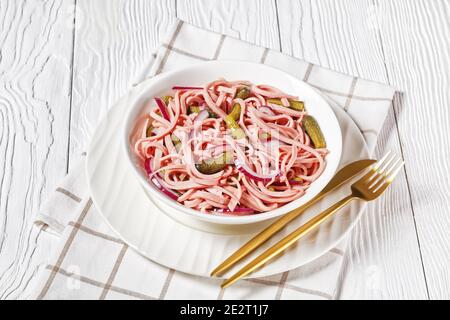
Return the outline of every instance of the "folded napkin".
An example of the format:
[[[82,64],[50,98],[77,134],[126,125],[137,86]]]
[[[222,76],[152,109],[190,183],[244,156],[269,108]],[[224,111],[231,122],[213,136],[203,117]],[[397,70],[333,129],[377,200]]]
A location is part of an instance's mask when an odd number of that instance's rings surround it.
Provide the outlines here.
[[[85,163],[83,159],[69,174],[42,208],[35,225],[55,234],[61,243],[60,247],[41,269],[33,298],[44,299],[327,299],[334,299],[338,286],[347,240],[314,261],[291,271],[269,277],[242,281],[224,290],[219,289],[221,280],[197,277],[166,268],[147,259],[131,249],[110,230],[93,205],[88,191],[84,168]],[[144,70],[141,80],[172,69],[204,61],[217,59],[253,61],[273,66],[287,72],[317,88],[347,112],[360,129],[371,152],[374,150],[378,134],[387,115],[395,90],[389,86],[332,71],[285,55],[273,50],[257,46],[220,34],[204,30],[178,20],[152,57],[150,66]]]

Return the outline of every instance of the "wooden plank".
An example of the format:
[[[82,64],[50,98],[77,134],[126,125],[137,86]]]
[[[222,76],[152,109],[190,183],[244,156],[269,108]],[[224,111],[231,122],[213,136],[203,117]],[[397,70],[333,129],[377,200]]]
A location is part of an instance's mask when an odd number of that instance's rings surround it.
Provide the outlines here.
[[[85,149],[90,137],[98,122],[106,113],[113,103],[128,90],[133,82],[150,60],[151,53],[175,18],[175,1],[158,0],[149,2],[144,0],[134,1],[115,0],[107,1],[78,0],[76,14],[77,24],[75,36],[74,74],[73,91],[73,104],[71,116],[70,149],[71,165]]]
[[[375,298],[380,299],[402,299],[413,298],[420,299],[427,298],[427,291],[422,269],[421,260],[406,178],[402,174],[386,194],[376,202],[371,204],[352,235],[346,262],[346,275],[344,284],[340,291],[340,297],[344,299],[360,298],[365,299]],[[283,52],[302,58],[329,68],[360,77],[388,83],[389,79],[386,73],[383,49],[377,28],[378,16],[377,8],[369,1],[277,1],[282,48]],[[375,155],[379,157],[387,151],[392,150],[400,155],[401,151],[394,114],[392,109],[381,134]]]
[[[71,85],[71,71],[73,28],[73,1],[60,0],[38,1],[25,1],[7,0],[0,3],[0,251],[0,299],[16,298],[26,289],[43,259],[48,256],[49,244],[40,242],[40,233],[33,225],[33,221],[42,201],[52,192],[56,184],[66,175],[69,112]]]
[[[385,65],[390,82],[396,85],[403,94],[402,103],[395,104],[395,109],[403,154],[406,162],[406,170],[410,193],[415,216],[429,292],[432,299],[450,299],[450,293],[450,211],[450,186],[449,182],[450,164],[450,136],[449,132],[450,114],[449,110],[450,100],[450,19],[450,3],[446,1],[423,2],[419,1],[382,1],[375,4],[380,15],[379,24],[380,38],[385,49]]]
[[[215,0],[211,1],[207,1],[185,0],[186,1],[177,1],[177,16],[181,19],[194,25],[218,32],[253,43],[270,48],[279,49],[280,45],[277,23],[276,8],[274,1],[263,1],[259,0],[243,1],[236,0],[228,1]]]

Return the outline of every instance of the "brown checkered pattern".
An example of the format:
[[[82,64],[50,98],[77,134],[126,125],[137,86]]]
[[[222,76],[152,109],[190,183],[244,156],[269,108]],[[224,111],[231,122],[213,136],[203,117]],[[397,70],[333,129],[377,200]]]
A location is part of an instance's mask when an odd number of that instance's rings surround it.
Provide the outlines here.
[[[152,296],[118,286],[113,285],[114,278],[118,271],[128,247],[122,240],[108,234],[97,231],[82,224],[88,214],[92,214],[92,201],[89,197],[83,204],[83,208],[75,221],[69,222],[68,227],[71,228],[67,231],[68,235],[55,263],[47,265],[46,268],[49,272],[45,282],[36,299],[44,299],[51,288],[54,281],[57,275],[74,279],[79,281],[101,289],[101,293],[97,299],[105,299],[109,291],[120,293],[121,295],[141,299],[164,299],[167,293],[172,280],[176,271],[172,269],[168,269],[165,279],[158,296]],[[68,271],[61,266],[68,255],[75,240],[76,236],[80,231],[93,238],[92,241],[100,241],[105,240],[121,247],[121,249],[111,268],[107,281],[103,282],[72,272]],[[301,287],[287,283],[289,272],[285,272],[279,277],[273,277],[273,279],[249,279],[243,280],[248,283],[276,288],[274,298],[279,300],[282,296],[283,290],[287,289],[298,292],[327,299],[331,299],[332,295],[322,292]],[[58,192],[60,192],[66,196],[68,201],[82,202],[81,198],[73,194],[72,192],[62,188],[58,188]],[[218,286],[219,282],[214,281],[217,285],[218,292],[217,299],[222,299],[225,291]],[[330,250],[341,257],[342,253],[337,249]]]

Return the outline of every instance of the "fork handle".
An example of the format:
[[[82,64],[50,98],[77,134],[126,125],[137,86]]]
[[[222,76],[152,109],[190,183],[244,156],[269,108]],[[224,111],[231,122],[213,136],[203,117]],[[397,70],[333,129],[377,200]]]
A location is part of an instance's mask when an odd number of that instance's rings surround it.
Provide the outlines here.
[[[266,263],[270,260],[278,255],[323,222],[343,207],[356,198],[352,194],[342,199],[307,222],[285,237],[257,257],[246,265],[230,278],[223,282],[221,286],[224,288],[232,284],[241,278],[246,276]]]

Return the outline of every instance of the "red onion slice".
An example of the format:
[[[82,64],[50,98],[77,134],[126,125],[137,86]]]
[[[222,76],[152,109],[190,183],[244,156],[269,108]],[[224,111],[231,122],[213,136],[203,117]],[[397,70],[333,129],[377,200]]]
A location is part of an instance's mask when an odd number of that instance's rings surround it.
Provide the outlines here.
[[[177,201],[177,200],[179,196],[171,190],[167,189],[163,186],[162,185],[158,179],[157,174],[152,177],[154,178],[150,178],[151,181],[160,191],[173,200]],[[145,160],[144,165],[145,170],[149,177],[153,172],[151,168],[151,163],[150,165],[151,159],[149,158]]]
[[[203,88],[204,87],[200,87],[184,86],[175,86],[171,88],[174,90],[202,90]]]
[[[152,128],[151,133],[154,135],[158,135],[159,132],[159,128]]]
[[[156,97],[154,99],[156,102],[159,108],[159,109],[165,120],[170,121],[170,117],[168,113],[167,108],[165,104],[160,98]]]
[[[255,212],[255,210],[251,208],[243,207],[235,207],[235,208],[232,212],[229,208],[213,210],[215,211],[213,212],[227,214],[244,215],[251,214]]]
[[[292,180],[288,180],[289,184],[292,185],[300,185],[304,182],[302,181]],[[274,186],[286,186],[286,183],[284,182],[275,182],[270,185]]]
[[[242,213],[253,213],[254,211],[254,209],[245,207],[235,207],[234,211],[231,212]]]
[[[239,162],[240,161],[235,161],[235,165],[237,169],[241,172],[247,177],[255,181],[260,181],[264,183],[269,183],[274,178],[279,174],[275,174],[270,176],[266,176],[262,175],[256,173],[252,170],[246,165]]]

